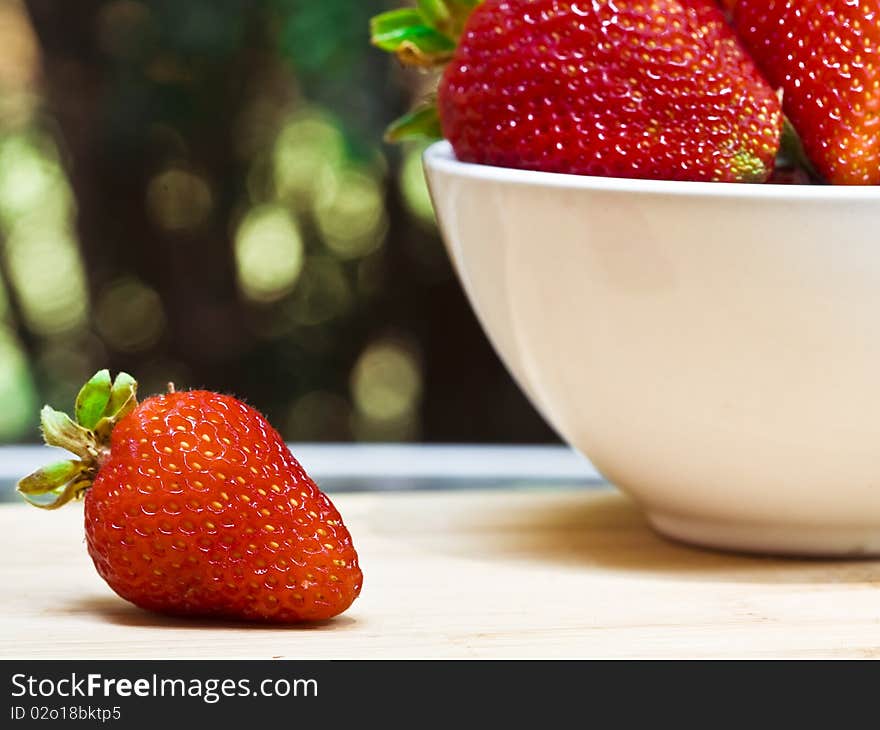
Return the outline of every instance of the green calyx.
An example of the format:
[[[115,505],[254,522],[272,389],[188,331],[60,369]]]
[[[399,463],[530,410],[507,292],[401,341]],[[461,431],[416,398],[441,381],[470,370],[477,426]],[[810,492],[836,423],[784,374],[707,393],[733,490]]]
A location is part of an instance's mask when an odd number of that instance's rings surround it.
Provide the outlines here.
[[[100,370],[84,385],[77,396],[74,409],[75,420],[66,414],[47,405],[41,410],[41,428],[46,445],[63,448],[80,458],[75,460],[61,461],[42,468],[19,481],[17,489],[30,504],[45,509],[55,509],[74,499],[79,499],[91,485],[109,450],[110,435],[115,425],[137,407],[136,382],[128,373],[120,373],[112,381],[108,370]]]
[[[427,139],[434,140],[442,138],[442,132],[436,104],[432,102],[426,102],[394,121],[387,129],[385,133],[385,141],[392,143],[396,143],[412,139]]]
[[[398,9],[386,12],[372,18],[370,26],[371,41],[376,47],[395,54],[404,66],[426,69],[441,67],[451,59],[467,19],[472,11],[483,0],[417,0],[415,7]],[[386,140],[393,142],[419,138],[438,139],[442,136],[436,105],[432,100],[420,105],[414,110],[392,124],[386,132]]]

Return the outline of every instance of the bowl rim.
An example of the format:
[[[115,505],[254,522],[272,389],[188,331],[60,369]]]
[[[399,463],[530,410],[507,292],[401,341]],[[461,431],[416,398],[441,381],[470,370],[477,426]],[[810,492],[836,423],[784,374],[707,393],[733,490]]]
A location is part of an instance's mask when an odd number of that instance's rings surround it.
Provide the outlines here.
[[[603,177],[534,171],[462,162],[456,158],[449,142],[442,140],[429,145],[423,153],[423,160],[426,168],[468,178],[507,183],[578,190],[606,191],[673,196],[687,196],[740,199],[782,200],[795,201],[801,200],[839,202],[862,201],[880,202],[880,186],[795,185],[770,183],[756,184],[717,182],[695,182]]]

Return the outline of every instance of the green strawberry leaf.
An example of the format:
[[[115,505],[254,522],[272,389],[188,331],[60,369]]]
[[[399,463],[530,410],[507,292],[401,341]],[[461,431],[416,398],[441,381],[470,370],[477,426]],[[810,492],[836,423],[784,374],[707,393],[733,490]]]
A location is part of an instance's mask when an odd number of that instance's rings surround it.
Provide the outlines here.
[[[53,409],[47,405],[41,410],[41,426],[45,442],[49,445],[63,448],[85,459],[93,458],[95,450],[95,442],[91,431],[76,423],[65,413]]]
[[[371,36],[371,42],[378,47],[387,51],[396,52],[403,43],[408,42],[416,43],[426,51],[449,50],[454,49],[454,42],[431,25],[431,21],[424,16],[418,9],[405,8],[386,12],[372,18],[370,26]]]
[[[412,8],[403,8],[385,12],[371,18],[370,23],[371,42],[382,48],[384,43],[406,28],[423,26],[427,23],[419,10]]]
[[[137,383],[132,376],[124,372],[119,372],[111,389],[110,398],[102,416],[93,429],[99,443],[109,442],[110,434],[117,423],[134,410],[138,403],[136,395]]]
[[[105,417],[115,417],[119,418],[126,414],[120,414],[124,409],[136,405],[136,397],[137,383],[132,376],[125,372],[121,372],[117,374],[112,386],[108,403],[104,413]]]
[[[399,27],[393,27],[373,32],[371,39],[374,45],[383,50],[397,53],[411,45],[424,54],[436,54],[442,52],[451,52],[455,47],[455,43],[449,38],[430,26],[423,24],[415,24]]]
[[[75,404],[75,417],[77,422],[86,429],[93,430],[104,413],[111,398],[111,378],[108,370],[104,369],[96,373],[83,387],[77,396]]]
[[[82,471],[82,462],[76,461],[62,461],[45,466],[20,480],[17,485],[17,490],[24,495],[40,495],[50,493],[56,493],[61,490],[76,476]]]
[[[436,28],[431,26],[429,20],[418,10],[410,8],[388,11],[371,19],[371,42],[379,48],[396,54],[401,62],[407,65],[429,67],[444,63],[450,59],[456,45],[454,40]]]
[[[393,144],[404,140],[415,139],[429,139],[434,140],[442,138],[442,131],[436,105],[428,104],[417,108],[401,117],[389,126],[385,134],[385,140]]]
[[[426,21],[433,27],[440,29],[449,23],[451,19],[451,14],[446,2],[443,0],[418,0],[417,7]]]
[[[449,38],[457,41],[463,29],[465,23],[473,10],[483,0],[418,0],[417,5],[427,23]]]
[[[87,478],[76,478],[56,490],[41,492],[25,492],[19,487],[19,491],[25,500],[31,505],[42,509],[53,510],[81,497],[91,485],[91,480]]]

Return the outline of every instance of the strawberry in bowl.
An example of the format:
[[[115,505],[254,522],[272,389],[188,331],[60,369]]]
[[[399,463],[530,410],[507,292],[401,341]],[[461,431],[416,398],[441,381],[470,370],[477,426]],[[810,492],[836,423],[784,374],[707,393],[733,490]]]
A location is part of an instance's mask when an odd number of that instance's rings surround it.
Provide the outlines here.
[[[439,54],[427,40],[431,15],[424,8],[459,7],[462,3],[425,2],[421,11],[394,11],[374,19],[373,38],[380,47],[395,51],[404,63],[420,65],[445,64],[438,90],[436,107],[428,105],[390,130],[394,138],[439,127],[460,161],[516,168],[587,175],[701,181],[763,182],[771,175],[780,143],[783,118],[778,98],[740,44],[719,8],[709,0],[661,0],[657,2],[578,2],[554,0],[489,0],[475,6],[459,34],[454,50]]]
[[[800,135],[807,156],[821,175],[831,184],[874,185],[880,182],[880,5],[875,2],[850,2],[846,0],[788,0],[773,2],[765,0],[736,0],[733,11],[734,24],[746,47],[773,85],[781,89],[786,114]]]
[[[880,100],[875,67],[877,3],[709,1],[697,0],[566,2],[562,0],[422,0],[412,9],[378,16],[372,27],[374,42],[411,66],[443,66],[435,103],[424,105],[391,126],[388,139],[445,136],[425,151],[425,169],[443,239],[471,302],[492,342],[520,386],[564,440],[586,454],[606,477],[640,503],[653,527],[669,537],[700,545],[765,553],[848,556],[880,554],[880,391],[875,374],[880,370],[880,264],[876,236],[880,215],[873,109]]]

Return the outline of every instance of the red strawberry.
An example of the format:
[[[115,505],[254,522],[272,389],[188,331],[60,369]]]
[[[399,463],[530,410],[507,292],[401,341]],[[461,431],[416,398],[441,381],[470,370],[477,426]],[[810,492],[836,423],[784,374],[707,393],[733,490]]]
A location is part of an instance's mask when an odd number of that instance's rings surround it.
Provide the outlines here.
[[[770,174],[779,145],[783,118],[777,97],[743,50],[714,0],[596,0],[487,0],[475,8],[463,28],[455,51],[430,45],[419,55],[425,34],[407,33],[406,18],[400,19],[397,36],[387,14],[376,19],[372,30],[376,44],[397,51],[405,61],[449,61],[439,85],[438,102],[441,129],[462,161],[546,171],[605,176],[704,181],[764,181]],[[406,119],[403,132],[416,121],[417,132],[427,129],[426,116]]]
[[[880,184],[880,20],[880,3],[845,0],[738,0],[734,10],[734,24],[741,38],[772,84],[782,88],[785,112],[801,136],[805,152],[819,173],[833,184]]]
[[[326,619],[345,611],[361,591],[362,575],[352,540],[336,509],[289,452],[280,436],[258,412],[232,397],[204,391],[171,392],[136,403],[134,381],[123,372],[112,385],[107,370],[99,372],[81,391],[76,408],[77,422],[47,406],[43,411],[42,424],[47,443],[74,451],[81,459],[50,466],[20,481],[19,490],[36,506],[54,508],[84,494],[86,543],[100,576],[122,597],[143,608],[166,613],[287,622]],[[56,498],[49,504],[35,497],[49,494]]]

